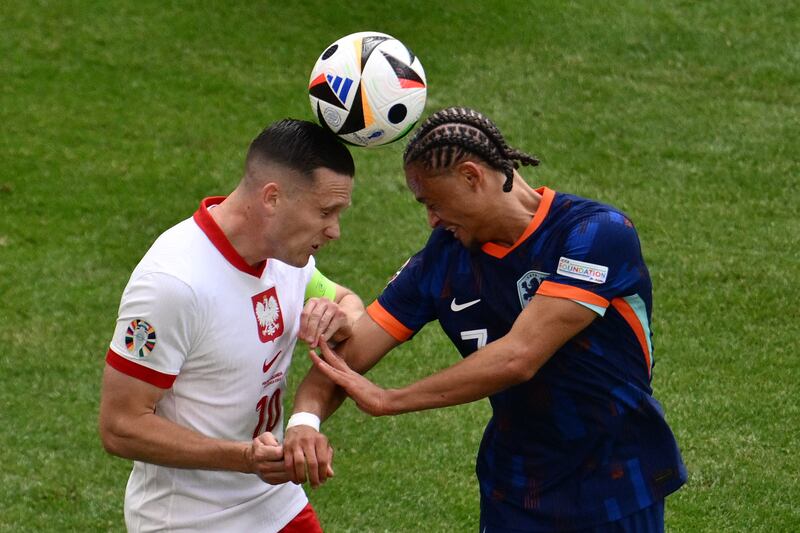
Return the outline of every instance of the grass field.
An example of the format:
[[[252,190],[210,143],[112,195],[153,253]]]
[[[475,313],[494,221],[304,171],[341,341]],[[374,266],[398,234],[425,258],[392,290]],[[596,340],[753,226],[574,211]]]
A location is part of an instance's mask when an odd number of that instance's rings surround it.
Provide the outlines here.
[[[372,2],[121,2],[5,0],[0,7],[0,477],[0,531],[121,531],[123,493],[131,463],[104,454],[96,430],[100,377],[120,295],[132,269],[159,233],[192,213],[202,197],[229,191],[237,182],[246,145],[268,122],[287,116],[312,119],[305,90],[311,66],[326,45],[346,33],[369,29],[395,34],[420,56],[430,81],[427,113],[454,103],[477,107],[495,120],[511,144],[542,157],[543,166],[523,172],[529,182],[602,200],[626,210],[637,224],[655,285],[655,390],[679,439],[691,481],[667,502],[667,531],[800,531],[800,384],[798,286],[800,263],[800,6],[792,2],[644,2]],[[335,480],[309,495],[327,531],[476,531],[479,507],[473,462],[489,410],[486,402],[393,418],[369,419],[349,402],[324,426],[337,449]],[[397,267],[424,243],[427,233],[423,212],[404,188],[398,144],[377,150],[353,149],[358,171],[353,206],[343,220],[343,238],[317,257],[323,271],[371,301]],[[434,324],[372,371],[371,377],[385,386],[404,384],[454,362],[458,356]],[[297,357],[293,387],[309,365],[304,357]]]

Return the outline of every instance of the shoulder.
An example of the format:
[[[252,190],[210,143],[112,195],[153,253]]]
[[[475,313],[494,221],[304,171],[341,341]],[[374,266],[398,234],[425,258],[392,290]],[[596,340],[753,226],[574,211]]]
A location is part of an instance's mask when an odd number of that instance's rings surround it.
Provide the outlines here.
[[[561,192],[556,192],[551,209],[551,214],[558,215],[569,218],[581,218],[598,214],[609,213],[625,216],[623,212],[614,206],[595,200],[572,194]]]
[[[146,252],[133,272],[132,278],[147,274],[163,274],[177,279],[190,286],[198,285],[198,279],[202,278],[204,272],[215,267],[218,254],[213,246],[191,217],[170,228],[160,235]]]
[[[551,213],[552,222],[561,226],[568,230],[585,230],[589,226],[597,227],[601,226],[610,229],[615,229],[635,233],[635,227],[630,218],[622,211],[614,206],[578,196],[564,193],[558,193],[551,208]]]

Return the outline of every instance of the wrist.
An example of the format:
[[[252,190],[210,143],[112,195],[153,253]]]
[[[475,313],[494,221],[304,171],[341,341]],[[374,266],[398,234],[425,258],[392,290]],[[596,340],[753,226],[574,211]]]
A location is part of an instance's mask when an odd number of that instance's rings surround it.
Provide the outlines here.
[[[245,473],[254,473],[255,471],[253,463],[253,448],[251,443],[242,443],[242,448],[241,452],[242,464],[238,471]]]
[[[402,389],[385,389],[383,392],[382,411],[384,416],[391,416],[406,413],[402,408]]]
[[[302,425],[309,426],[319,432],[321,422],[319,416],[313,413],[307,412],[299,412],[293,414],[288,420],[286,428],[287,430],[295,426]]]

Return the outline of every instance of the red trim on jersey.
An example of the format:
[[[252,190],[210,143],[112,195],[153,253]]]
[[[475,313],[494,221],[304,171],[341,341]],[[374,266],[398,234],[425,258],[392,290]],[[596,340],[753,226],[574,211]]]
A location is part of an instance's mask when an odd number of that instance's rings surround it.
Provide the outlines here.
[[[547,296],[576,300],[581,302],[606,308],[609,306],[609,301],[602,297],[587,290],[572,286],[557,283],[549,281],[543,281],[535,293]]]
[[[485,243],[482,247],[482,251],[496,258],[501,259],[519,246],[535,232],[544,220],[548,213],[555,195],[555,191],[546,187],[542,187],[535,190],[543,196],[539,205],[530,223],[523,233],[510,248],[502,245],[491,242]]]
[[[629,304],[622,298],[614,298],[611,302],[612,307],[617,310],[633,331],[643,351],[647,370],[649,378],[651,371],[650,351],[643,327],[635,312]]]
[[[107,353],[106,360],[107,364],[119,371],[127,375],[163,389],[168,389],[172,387],[177,375],[165,374],[140,364],[134,362],[119,355],[110,348]]]
[[[383,329],[399,342],[403,342],[409,339],[412,335],[413,331],[404,325],[392,315],[376,300],[368,306],[366,310],[370,317]]]
[[[310,503],[308,503],[285,527],[280,530],[280,533],[323,533],[323,531],[316,514]]]
[[[220,195],[219,197],[209,197],[204,199],[193,216],[195,222],[224,257],[230,263],[236,268],[243,272],[259,278],[261,277],[268,261],[265,260],[253,265],[248,264],[235,249],[219,226],[210,214],[208,210],[209,207],[220,204],[226,199]]]

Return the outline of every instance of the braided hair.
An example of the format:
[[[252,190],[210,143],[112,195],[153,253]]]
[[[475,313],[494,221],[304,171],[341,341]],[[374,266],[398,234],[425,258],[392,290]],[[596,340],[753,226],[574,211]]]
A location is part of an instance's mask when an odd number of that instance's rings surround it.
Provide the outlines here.
[[[498,128],[489,118],[474,110],[463,107],[451,107],[439,111],[430,116],[417,130],[404,151],[404,165],[419,162],[428,170],[449,168],[471,156],[476,156],[492,167],[503,172],[507,178],[502,188],[505,193],[512,189],[514,171],[520,164],[536,166],[541,162],[535,157],[510,147],[505,141]]]

